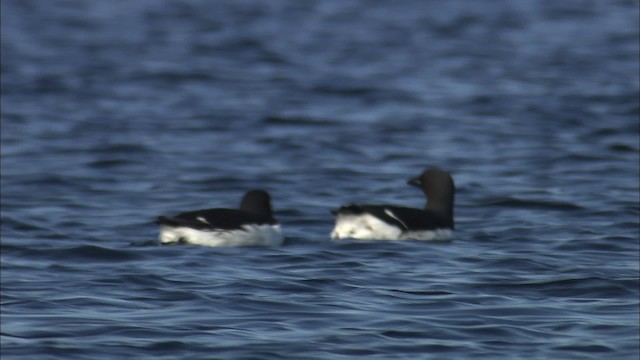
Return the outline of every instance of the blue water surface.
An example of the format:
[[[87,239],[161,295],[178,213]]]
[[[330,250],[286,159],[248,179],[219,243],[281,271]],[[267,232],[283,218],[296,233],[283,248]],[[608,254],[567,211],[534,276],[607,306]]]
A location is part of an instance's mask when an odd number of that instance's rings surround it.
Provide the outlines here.
[[[242,1],[172,0],[3,0],[1,4],[1,221],[1,355],[3,359],[557,359],[637,359],[640,354],[639,315],[639,18],[637,1],[527,0],[452,1],[408,0]],[[331,241],[331,209],[350,202],[385,203],[421,207],[424,196],[404,183],[430,165],[451,171],[456,183],[456,238],[451,243]],[[154,217],[203,208],[237,206],[244,191],[255,187],[270,191],[287,243],[277,248],[217,248],[158,245]]]

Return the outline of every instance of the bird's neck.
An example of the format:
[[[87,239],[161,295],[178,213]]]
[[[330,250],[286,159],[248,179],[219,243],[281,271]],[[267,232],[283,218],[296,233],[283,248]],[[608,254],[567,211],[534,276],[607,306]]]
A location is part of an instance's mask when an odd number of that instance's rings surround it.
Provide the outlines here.
[[[453,227],[453,220],[454,216],[453,205],[453,199],[439,199],[435,198],[427,200],[425,207],[425,210],[436,214],[447,222]]]

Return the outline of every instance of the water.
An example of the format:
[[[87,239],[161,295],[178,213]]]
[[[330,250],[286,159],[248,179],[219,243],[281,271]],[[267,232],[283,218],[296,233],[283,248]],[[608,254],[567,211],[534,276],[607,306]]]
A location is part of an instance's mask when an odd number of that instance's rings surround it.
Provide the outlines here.
[[[1,351],[3,359],[212,359],[418,359],[637,359],[639,352],[639,132],[638,7],[635,1],[303,1],[41,1],[3,0],[2,5],[2,288]],[[452,243],[330,241],[331,208],[350,202],[390,203],[421,207],[422,195],[404,182],[429,166],[439,166],[452,172],[457,185],[455,239]],[[277,216],[287,237],[285,246],[276,248],[211,248],[188,246],[157,246],[154,217],[202,208],[237,205],[244,190],[261,187],[272,193]]]

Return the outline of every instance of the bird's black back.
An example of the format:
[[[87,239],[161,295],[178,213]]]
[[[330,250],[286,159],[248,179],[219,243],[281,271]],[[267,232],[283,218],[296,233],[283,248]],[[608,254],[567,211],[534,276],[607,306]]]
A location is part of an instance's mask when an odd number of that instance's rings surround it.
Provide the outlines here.
[[[244,225],[251,224],[269,224],[273,225],[277,224],[276,220],[270,216],[266,216],[242,210],[218,208],[216,209],[210,209],[194,211],[182,213],[172,218],[161,216],[157,219],[156,223],[160,225],[174,226],[184,226],[196,229],[204,230],[209,229],[231,230],[240,228]]]

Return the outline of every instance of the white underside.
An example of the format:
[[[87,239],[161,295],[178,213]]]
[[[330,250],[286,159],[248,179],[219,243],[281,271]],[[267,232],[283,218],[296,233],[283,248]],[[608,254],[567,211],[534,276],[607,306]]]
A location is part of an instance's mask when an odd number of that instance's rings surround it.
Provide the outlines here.
[[[206,246],[221,247],[250,246],[277,246],[282,244],[284,240],[279,225],[244,225],[243,229],[235,230],[218,230],[206,231],[185,227],[179,227],[161,226],[159,239],[161,243],[173,243],[184,242],[189,244]]]
[[[433,241],[447,241],[451,240],[453,235],[451,229],[444,229],[404,232],[399,228],[389,224],[369,214],[361,215],[338,215],[336,219],[336,224],[331,234],[332,239],[344,239],[348,238],[366,240],[410,240]]]

